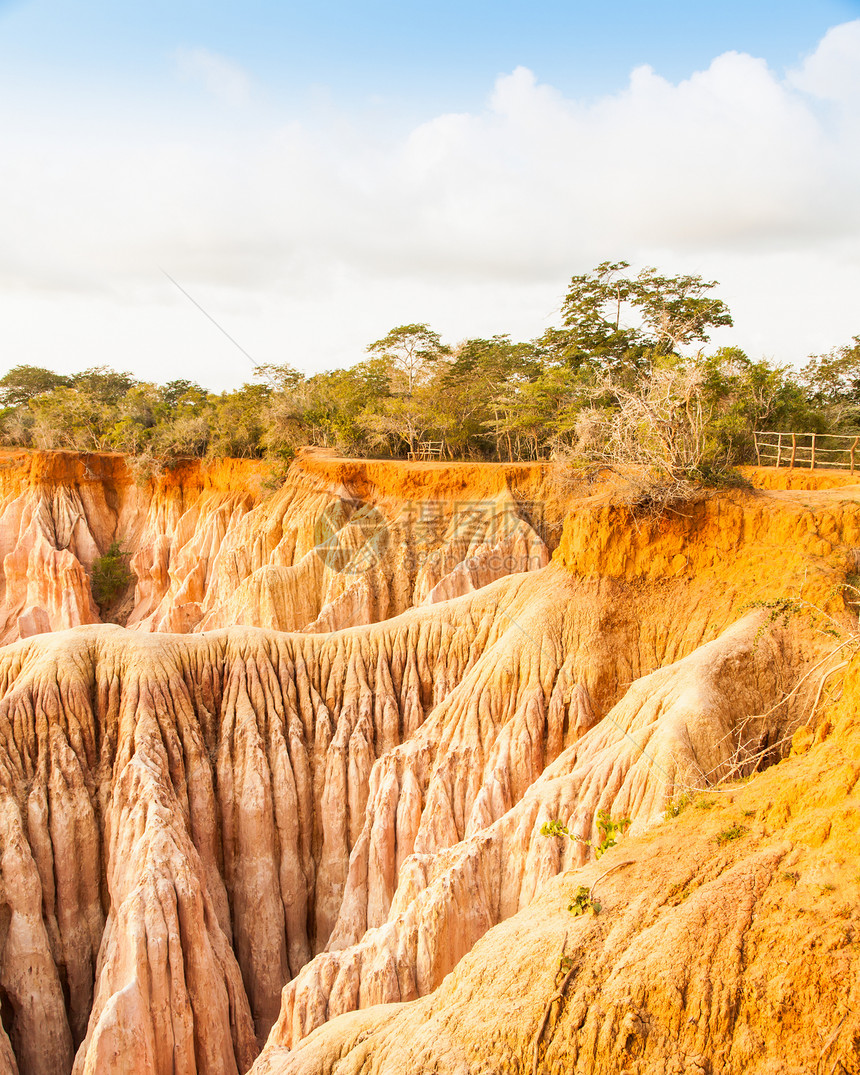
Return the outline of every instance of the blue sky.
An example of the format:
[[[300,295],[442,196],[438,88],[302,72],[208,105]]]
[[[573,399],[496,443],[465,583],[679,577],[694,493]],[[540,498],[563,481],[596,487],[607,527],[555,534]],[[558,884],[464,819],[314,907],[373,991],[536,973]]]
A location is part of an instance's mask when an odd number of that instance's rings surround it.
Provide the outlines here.
[[[365,344],[399,322],[430,321],[450,340],[505,331],[527,338],[553,322],[568,277],[610,257],[720,279],[737,320],[730,342],[795,363],[860,333],[860,212],[860,2],[683,4],[675,3],[432,3],[225,4],[158,0],[144,4],[33,1],[0,4],[0,344],[6,367],[21,361],[74,370],[102,361],[156,379],[190,375],[217,389],[247,378],[249,364],[163,275],[166,270],[260,362],[288,360],[307,371],[359,360]]]
[[[231,57],[277,94],[302,95],[310,86],[328,86],[336,96],[390,96],[432,107],[475,106],[496,76],[524,65],[567,95],[606,93],[616,88],[636,65],[647,64],[674,81],[706,66],[717,54],[734,49],[764,58],[776,69],[795,65],[830,27],[860,15],[860,3],[846,0],[788,1],[726,0],[711,4],[624,0],[609,4],[547,0],[536,2],[437,0],[433,3],[373,2],[275,3],[252,0],[239,4],[159,0],[142,3],[30,1],[0,4],[3,67],[48,80],[60,88],[69,77],[118,88],[157,87],[168,75],[171,54],[178,48],[202,47]]]

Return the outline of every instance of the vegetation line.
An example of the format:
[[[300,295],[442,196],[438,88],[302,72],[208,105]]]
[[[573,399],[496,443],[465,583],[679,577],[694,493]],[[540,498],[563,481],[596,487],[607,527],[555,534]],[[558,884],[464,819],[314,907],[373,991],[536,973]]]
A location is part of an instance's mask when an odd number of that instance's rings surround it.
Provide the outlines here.
[[[43,449],[113,450],[127,453],[138,476],[144,480],[182,457],[231,457],[271,458],[278,476],[300,445],[327,447],[345,455],[516,461],[561,458],[574,469],[597,464],[641,467],[649,478],[637,498],[645,505],[654,502],[653,479],[670,489],[656,507],[683,502],[686,483],[724,484],[732,465],[756,460],[755,431],[788,434],[800,428],[816,434],[820,453],[829,451],[826,435],[860,436],[860,337],[826,355],[815,356],[800,373],[768,360],[752,360],[736,345],[704,352],[712,332],[732,326],[730,310],[714,293],[718,283],[693,275],[666,276],[651,267],[631,276],[628,262],[605,262],[571,279],[561,310],[561,323],[534,340],[515,342],[506,333],[447,345],[427,323],[401,324],[368,346],[361,360],[349,368],[304,376],[288,363],[254,366],[253,380],[235,391],[216,394],[184,378],[160,386],[103,366],[66,376],[31,365],[17,365],[0,378],[0,437],[5,444]]]

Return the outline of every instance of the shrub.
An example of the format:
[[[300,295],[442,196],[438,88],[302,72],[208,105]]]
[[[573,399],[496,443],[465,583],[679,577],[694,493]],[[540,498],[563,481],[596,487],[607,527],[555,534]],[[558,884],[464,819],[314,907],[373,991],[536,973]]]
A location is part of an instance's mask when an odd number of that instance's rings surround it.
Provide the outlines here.
[[[127,589],[134,577],[128,566],[128,555],[119,541],[114,540],[105,553],[93,562],[91,578],[94,598],[102,611]]]
[[[576,893],[567,909],[575,916],[579,916],[584,914],[590,910],[596,915],[600,913],[601,908],[601,904],[592,898],[589,888],[586,886],[579,886]]]
[[[167,464],[166,460],[147,449],[136,455],[127,455],[126,463],[136,485],[141,488],[145,487],[151,482],[156,480],[164,471]]]
[[[692,801],[692,796],[688,791],[676,798],[669,799],[664,815],[667,820],[678,817]]]

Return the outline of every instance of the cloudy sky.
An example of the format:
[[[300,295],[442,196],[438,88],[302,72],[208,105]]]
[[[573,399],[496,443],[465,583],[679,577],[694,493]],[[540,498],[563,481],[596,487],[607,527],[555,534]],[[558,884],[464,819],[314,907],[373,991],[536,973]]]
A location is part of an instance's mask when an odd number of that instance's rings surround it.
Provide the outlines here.
[[[529,339],[556,321],[568,278],[609,258],[717,279],[736,321],[717,341],[793,364],[860,334],[860,0],[729,0],[707,7],[665,0],[621,0],[602,6],[576,0],[489,0],[274,2],[71,0],[0,2],[0,368],[28,362],[66,372],[104,363],[158,381],[187,376],[219,391],[250,379],[253,363],[288,361],[307,372],[358,362],[366,345],[397,324],[426,320],[449,341],[503,332]]]

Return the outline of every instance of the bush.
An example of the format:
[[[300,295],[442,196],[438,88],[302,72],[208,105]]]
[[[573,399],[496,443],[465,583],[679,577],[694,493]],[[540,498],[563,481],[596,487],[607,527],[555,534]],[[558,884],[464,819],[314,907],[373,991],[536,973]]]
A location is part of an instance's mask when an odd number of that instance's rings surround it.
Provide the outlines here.
[[[571,832],[567,826],[557,819],[553,819],[544,823],[540,830],[540,834],[546,837],[557,836],[565,836],[573,842],[580,842],[594,849],[595,857],[599,859],[604,853],[617,844],[617,838],[623,835],[631,824],[631,819],[627,817],[613,818],[607,810],[599,810],[597,817],[597,826],[599,838],[597,842],[583,838]]]
[[[114,540],[105,553],[93,562],[91,578],[93,595],[99,607],[102,611],[127,589],[134,577],[128,566],[128,555],[119,541]]]
[[[142,488],[147,486],[151,481],[155,481],[164,472],[168,461],[148,450],[136,455],[127,455],[126,464],[136,485]]]

